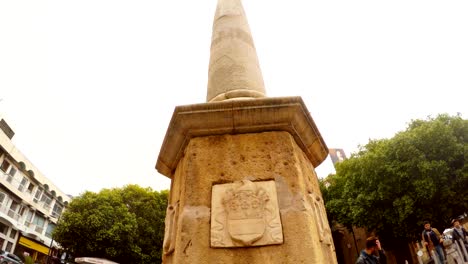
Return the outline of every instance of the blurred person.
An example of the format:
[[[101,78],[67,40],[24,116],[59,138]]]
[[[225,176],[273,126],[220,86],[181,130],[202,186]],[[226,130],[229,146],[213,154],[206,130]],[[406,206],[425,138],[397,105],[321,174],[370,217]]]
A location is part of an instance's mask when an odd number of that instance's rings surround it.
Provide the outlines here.
[[[468,243],[467,240],[468,233],[465,228],[460,225],[460,223],[459,219],[454,219],[453,221],[452,219],[453,228],[453,232],[452,237],[453,235],[453,240],[457,240],[461,239],[466,245]]]
[[[366,243],[366,249],[362,250],[361,253],[356,262],[356,264],[387,264],[387,259],[384,251],[381,246],[380,242],[377,237],[372,236],[372,237],[367,238]]]
[[[459,219],[453,219],[452,221],[453,227],[452,236],[452,240],[457,243],[461,250],[463,251],[462,246],[464,246],[466,250],[467,253],[468,251],[468,243],[467,236],[468,238],[468,233],[465,228],[460,225],[460,223]],[[465,260],[468,260],[467,257],[468,256],[465,256]]]
[[[33,260],[29,253],[28,252],[25,252],[23,253],[24,257],[25,260],[24,261],[25,264],[33,264]]]

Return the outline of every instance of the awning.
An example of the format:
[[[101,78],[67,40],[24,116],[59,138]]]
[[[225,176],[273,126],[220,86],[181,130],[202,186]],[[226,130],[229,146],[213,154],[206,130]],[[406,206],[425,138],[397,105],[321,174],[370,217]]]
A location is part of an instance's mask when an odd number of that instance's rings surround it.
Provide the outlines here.
[[[49,248],[38,243],[21,236],[18,242],[21,245],[34,250],[42,253],[48,255],[49,251]]]

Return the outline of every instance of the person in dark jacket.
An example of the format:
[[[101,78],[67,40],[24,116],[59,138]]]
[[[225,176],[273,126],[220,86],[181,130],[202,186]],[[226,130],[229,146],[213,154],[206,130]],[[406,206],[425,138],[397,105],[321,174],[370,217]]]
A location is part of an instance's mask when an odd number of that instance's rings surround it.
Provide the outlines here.
[[[375,237],[369,237],[366,241],[366,249],[361,251],[361,253],[356,262],[356,264],[387,264],[387,259],[384,251],[381,246],[380,241]]]
[[[452,236],[453,242],[457,243],[461,250],[464,250],[461,248],[463,245],[468,253],[468,241],[467,236],[468,238],[468,233],[465,228],[460,225],[460,221],[457,219],[453,219],[455,220],[452,220],[453,227]],[[465,261],[468,261],[468,260],[465,255]]]
[[[428,247],[429,252],[434,251],[441,264],[445,262],[445,257],[443,249],[443,239],[440,234],[440,233],[436,228],[432,228],[430,222],[425,220],[424,225],[424,229],[422,233],[422,240],[424,244],[424,245]]]
[[[461,239],[464,243],[467,243],[466,239],[468,235],[468,233],[465,228],[461,226],[459,221],[458,219],[454,219],[453,221],[452,219],[453,229],[453,240],[457,240]]]

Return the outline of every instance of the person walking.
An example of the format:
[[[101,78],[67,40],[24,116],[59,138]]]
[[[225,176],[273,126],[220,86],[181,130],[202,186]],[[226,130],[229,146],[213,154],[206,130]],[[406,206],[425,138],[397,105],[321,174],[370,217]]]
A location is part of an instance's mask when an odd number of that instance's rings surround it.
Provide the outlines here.
[[[468,256],[466,255],[468,251],[468,243],[467,236],[468,238],[468,233],[465,228],[460,225],[460,221],[458,219],[454,219],[453,221],[452,219],[453,228],[452,235],[452,239],[454,243],[457,243],[464,256],[466,262],[467,260],[468,262]]]
[[[385,252],[382,248],[380,242],[377,237],[372,236],[372,237],[367,238],[366,243],[366,249],[362,250],[361,253],[356,262],[356,264],[387,264],[387,258],[385,254]]]
[[[460,221],[458,219],[454,219],[453,221],[452,219],[453,229],[453,240],[459,241],[457,240],[461,239],[466,245],[468,243],[467,239],[468,233],[465,228],[460,225]]]
[[[443,241],[443,239],[440,234],[440,233],[436,228],[432,228],[430,222],[425,220],[424,225],[424,229],[422,233],[422,240],[425,246],[427,246],[430,252],[434,251],[437,258],[440,263],[444,263],[445,259],[444,253],[442,245]]]

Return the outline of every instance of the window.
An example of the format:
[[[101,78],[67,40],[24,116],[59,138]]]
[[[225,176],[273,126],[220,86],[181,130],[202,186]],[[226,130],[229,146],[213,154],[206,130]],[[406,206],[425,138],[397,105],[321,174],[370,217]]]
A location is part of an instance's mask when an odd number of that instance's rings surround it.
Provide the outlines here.
[[[13,244],[12,242],[8,242],[6,247],[5,250],[5,251],[10,252],[12,248]],[[10,254],[7,255],[10,257]]]
[[[17,171],[18,170],[14,167],[11,167],[8,173],[9,175],[13,177],[16,173]]]
[[[52,238],[52,234],[56,227],[56,225],[52,223],[49,223],[47,227],[45,235],[50,238]]]
[[[0,167],[2,171],[6,173],[9,167],[10,167],[10,163],[6,160],[5,159],[2,163],[1,167]]]
[[[19,186],[18,185],[18,190],[22,192],[25,188],[29,182],[29,180],[25,177],[23,175],[23,177]]]
[[[8,230],[8,226],[7,226],[4,224],[0,222],[0,233],[2,233],[6,235],[6,234]]]
[[[10,238],[15,239],[17,232],[15,229],[11,229],[10,234]]]
[[[33,213],[33,211],[29,210],[31,211],[28,211],[25,221],[25,226],[29,227],[32,221]]]
[[[25,211],[26,211],[27,206],[23,205],[22,205],[18,213],[20,216],[23,216]]]
[[[35,231],[39,233],[41,233],[43,232],[43,228],[45,223],[45,218],[43,216],[36,214],[34,219],[33,224],[36,225]]]
[[[36,214],[34,220],[34,222],[33,223],[38,226],[43,227],[45,222],[45,218],[42,216],[38,214]]]
[[[35,196],[33,200],[34,202],[38,202],[42,194],[43,190],[41,189],[37,189],[36,194],[35,192]]]
[[[16,168],[12,167],[11,166],[11,170],[10,168],[7,178],[7,181],[11,183],[12,180],[17,171]]]
[[[41,198],[41,202],[44,202],[44,208],[49,208],[50,210],[51,201],[52,203],[52,198],[48,195],[45,193],[44,192]]]
[[[10,210],[14,211],[15,213],[19,205],[19,203],[15,201],[12,201],[12,202],[10,206]]]
[[[35,184],[29,183],[27,190],[28,193],[32,193],[34,189],[35,186],[33,185]]]
[[[4,200],[5,202],[6,195],[5,194],[0,192],[0,205],[3,204]]]
[[[63,207],[56,202],[53,208],[53,210],[52,215],[56,218],[57,218],[61,215],[63,208]]]
[[[16,213],[19,206],[19,203],[15,201],[12,201],[11,206],[10,204],[10,209],[7,214],[10,217],[14,219],[17,219],[18,217],[17,213]]]

